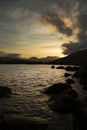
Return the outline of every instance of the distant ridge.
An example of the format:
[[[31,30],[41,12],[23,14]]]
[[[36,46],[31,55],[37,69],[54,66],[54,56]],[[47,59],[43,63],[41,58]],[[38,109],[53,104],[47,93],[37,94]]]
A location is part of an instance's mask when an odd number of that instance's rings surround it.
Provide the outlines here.
[[[0,64],[46,64],[55,60],[59,58],[55,56],[49,56],[41,58],[33,57],[27,58],[29,59],[18,57],[12,57],[12,53],[11,56],[5,55],[7,56],[2,56],[4,55],[0,56]]]
[[[56,60],[51,63],[53,64],[62,64],[75,65],[87,65],[87,49],[83,50],[80,50],[71,54],[67,56]]]
[[[67,56],[62,58],[54,57],[50,57],[50,56],[42,58],[32,57],[28,59],[24,59],[19,57],[16,58],[12,57],[1,57],[0,55],[0,64],[59,64],[63,65],[61,64],[66,65],[64,64],[71,65],[87,65],[87,49],[83,50],[80,50],[71,54]]]

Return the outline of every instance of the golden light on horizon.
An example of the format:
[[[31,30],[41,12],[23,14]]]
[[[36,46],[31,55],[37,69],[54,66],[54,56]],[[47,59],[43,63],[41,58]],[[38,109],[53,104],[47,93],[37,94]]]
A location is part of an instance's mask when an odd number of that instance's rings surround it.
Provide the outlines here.
[[[57,48],[56,49],[52,49],[46,50],[48,49],[44,50],[44,49],[34,51],[34,50],[29,53],[27,52],[22,54],[21,56],[25,58],[31,57],[34,56],[40,58],[49,56],[53,56],[64,57],[63,53],[62,55],[62,50]]]
[[[21,47],[17,48],[15,46],[14,50],[11,48],[7,48],[1,51],[3,51],[11,53],[17,53],[22,54],[20,56],[24,58],[28,58],[34,56],[39,58],[43,57],[52,56],[64,57],[64,54],[62,54],[62,48],[54,44],[54,46],[50,47],[52,46],[44,46],[46,47],[42,46],[43,47],[37,46],[37,48],[35,47],[31,48],[30,46],[24,47],[23,47],[19,48]]]

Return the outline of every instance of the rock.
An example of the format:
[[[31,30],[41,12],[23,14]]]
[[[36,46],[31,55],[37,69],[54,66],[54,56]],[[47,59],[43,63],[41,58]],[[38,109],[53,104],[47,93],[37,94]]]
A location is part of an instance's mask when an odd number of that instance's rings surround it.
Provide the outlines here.
[[[64,69],[67,71],[76,71],[80,69],[80,67],[74,67],[68,66]]]
[[[82,83],[85,87],[87,84],[87,71],[86,70],[84,71],[80,74],[79,81],[81,85]]]
[[[87,84],[82,87],[84,88],[82,89],[87,90]]]
[[[79,107],[74,115],[74,122],[75,126],[74,127],[79,130],[87,130],[87,107],[82,108],[84,107],[80,108]]]
[[[87,104],[87,96],[84,97],[84,98]]]
[[[65,73],[64,76],[67,77],[71,76],[73,74]]]
[[[53,66],[52,64],[51,68],[55,68],[54,64]]]
[[[57,103],[57,101],[53,104],[50,106],[53,111],[60,112],[61,114],[68,113],[72,113],[76,112],[77,109],[84,107],[86,107],[86,103],[85,102],[75,98],[62,98],[64,99],[59,101],[59,99]]]
[[[87,70],[83,69],[76,71],[74,75],[72,76],[79,79],[80,84],[83,84],[85,86],[87,83]]]
[[[9,87],[4,87],[0,86],[0,97],[8,97],[10,93],[11,95],[12,91]]]
[[[75,82],[75,81],[71,79],[67,79],[66,82],[69,84],[74,84]]]
[[[76,71],[73,75],[73,77],[80,78],[87,76],[87,72],[83,69]]]
[[[62,92],[72,87],[68,84],[66,83],[58,83],[56,84],[55,84],[49,87],[45,92],[47,94],[57,94]]]
[[[55,100],[53,103],[49,104],[49,106],[53,111],[60,112],[62,114],[67,113],[71,113],[75,112],[78,108],[83,107],[87,106],[86,105],[86,102],[84,101],[79,100],[79,96],[77,92],[73,89],[72,88],[68,91],[64,91],[66,92],[63,94],[62,93],[59,95],[62,95],[61,99],[58,95],[57,99],[56,97]]]
[[[73,89],[71,89],[68,93],[68,98],[73,98],[74,99],[79,97],[77,92]]]
[[[57,67],[55,68],[57,69],[65,69],[64,66],[59,66]]]

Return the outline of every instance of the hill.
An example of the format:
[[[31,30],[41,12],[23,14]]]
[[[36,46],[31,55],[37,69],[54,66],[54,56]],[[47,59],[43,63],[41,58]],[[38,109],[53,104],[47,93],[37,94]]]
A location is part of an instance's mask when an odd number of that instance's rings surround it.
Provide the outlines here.
[[[16,57],[12,57],[12,55],[10,56],[6,55],[4,56],[0,56],[0,64],[48,64],[46,63],[51,62],[59,58],[55,56],[42,57],[44,58],[31,57],[27,59],[25,58]]]
[[[87,49],[83,50],[81,50],[71,54],[65,57],[59,59],[52,62],[52,64],[62,64],[75,65],[86,65],[87,63]]]

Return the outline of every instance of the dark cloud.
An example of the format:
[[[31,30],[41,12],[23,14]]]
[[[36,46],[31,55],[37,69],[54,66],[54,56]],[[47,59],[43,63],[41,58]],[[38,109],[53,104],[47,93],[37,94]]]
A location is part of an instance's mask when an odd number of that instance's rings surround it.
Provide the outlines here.
[[[49,24],[50,24],[56,27],[57,31],[62,34],[64,34],[68,36],[71,36],[73,33],[72,27],[69,27],[68,24],[67,25],[64,21],[64,17],[71,18],[72,18],[72,15],[75,10],[76,12],[75,6],[76,8],[75,4],[76,5],[75,1],[67,0],[44,0],[43,5],[44,3],[44,12],[43,10],[39,13],[41,13],[41,17],[42,23]]]
[[[66,25],[63,20],[59,17],[57,13],[52,12],[48,12],[42,16],[42,22],[47,24],[47,23],[52,25],[56,27],[56,28],[60,33],[65,34],[68,36],[71,36],[72,34],[72,29],[66,26]]]
[[[79,50],[77,49],[82,49],[87,47],[87,0],[0,0],[0,17],[1,25],[2,27],[2,22],[4,25],[3,24],[4,29],[1,27],[0,29],[1,29],[0,33],[1,37],[0,45],[1,43],[3,47],[3,43],[6,42],[5,47],[7,43],[8,46],[10,42],[11,43],[15,43],[14,44],[15,47],[16,43],[14,40],[16,35],[16,39],[18,40],[17,44],[18,44],[20,37],[21,34],[23,38],[24,33],[24,29],[21,30],[21,28],[25,27],[27,24],[27,27],[30,26],[29,30],[30,28],[31,30],[31,25],[35,24],[34,20],[41,18],[42,24],[49,24],[55,27],[57,32],[62,34],[67,36],[68,37],[75,35],[77,35],[77,40],[76,44],[73,40],[71,43],[65,43],[61,46],[66,48],[66,50],[64,50],[64,54],[69,54],[73,52]],[[9,56],[16,57],[20,56],[20,54],[3,54]],[[64,18],[70,20],[71,24],[72,25],[68,25],[68,23],[64,21]],[[43,38],[40,36],[33,36],[30,38],[34,39],[38,39],[38,37]],[[76,34],[74,34],[74,30],[77,29],[78,29],[78,33]],[[31,20],[30,23],[26,22],[26,21]],[[27,31],[27,29],[26,30],[25,28],[25,34]],[[32,30],[29,31],[30,34]],[[23,23],[20,22],[23,21]],[[7,25],[7,26],[5,25],[6,23]],[[19,26],[20,24],[22,26]],[[22,31],[23,35],[21,33]],[[6,41],[3,40],[6,39]],[[8,40],[9,38],[10,40],[10,41]],[[75,23],[74,21],[75,19]],[[25,20],[25,24],[24,23]],[[17,24],[18,26],[16,26]],[[44,35],[43,37],[45,37]]]
[[[4,57],[15,58],[20,58],[20,54],[14,53],[1,52],[0,53],[0,57]]]
[[[73,9],[71,9],[74,8],[75,3],[76,5],[76,0],[71,1],[73,0],[44,0],[45,5],[48,5],[49,9],[51,6],[51,11],[53,7],[53,9],[54,9],[58,8],[57,9],[59,12],[60,14],[60,12],[65,14],[65,12],[68,16],[70,14]],[[72,8],[70,7],[72,6]],[[55,9],[54,11],[56,11]]]
[[[77,42],[75,43],[71,42],[69,43],[65,43],[61,46],[65,48],[64,49],[63,53],[66,55],[70,54],[79,50],[86,49],[87,47],[87,42],[85,43],[81,43]]]
[[[79,32],[78,30],[77,36],[77,40],[79,41],[75,42],[65,43],[61,46],[67,49],[64,49],[64,52],[62,53],[67,54],[68,54],[72,53],[81,49],[83,49],[87,48],[87,1],[85,0],[79,0],[78,3],[79,6],[78,11],[78,15],[76,16],[77,22],[75,26],[77,29],[78,27]]]
[[[86,43],[87,39],[87,14],[80,14],[77,19],[78,19],[78,26],[80,30],[78,34],[78,40],[82,42],[85,41]]]

